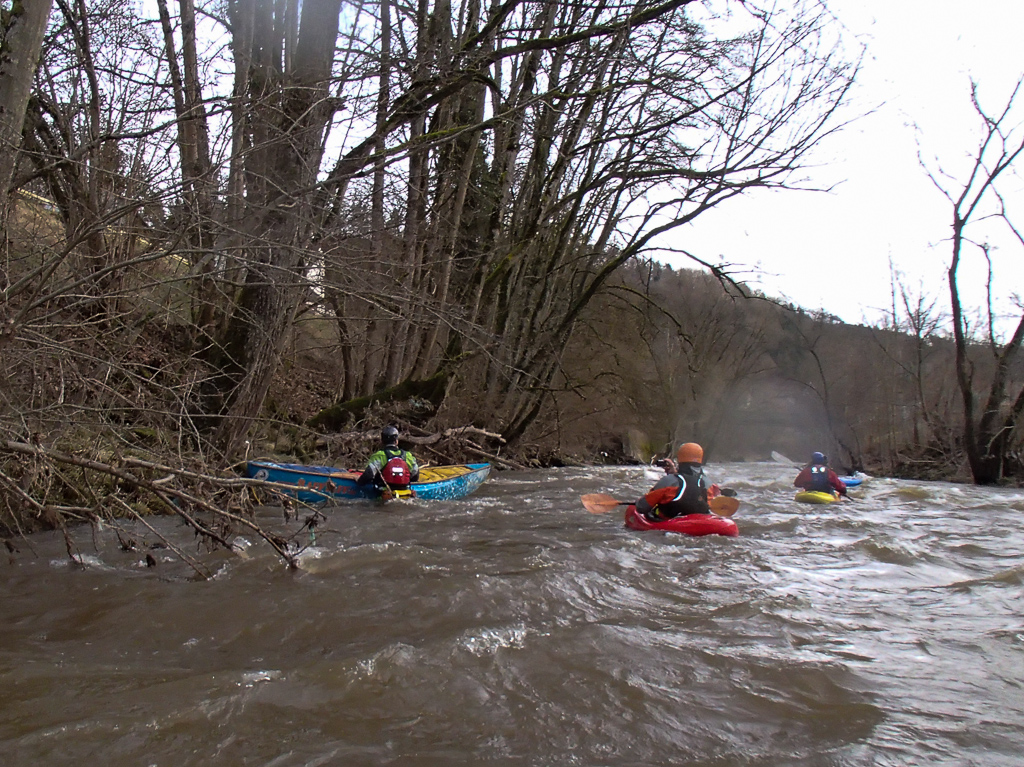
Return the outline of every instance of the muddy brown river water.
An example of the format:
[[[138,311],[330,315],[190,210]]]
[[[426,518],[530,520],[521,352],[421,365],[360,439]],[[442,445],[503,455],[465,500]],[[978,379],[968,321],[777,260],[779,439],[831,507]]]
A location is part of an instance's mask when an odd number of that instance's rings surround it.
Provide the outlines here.
[[[305,545],[300,571],[288,571],[267,547],[253,539],[244,556],[198,552],[191,534],[172,519],[156,520],[162,532],[217,573],[205,581],[159,548],[150,568],[139,551],[124,552],[110,529],[78,533],[79,561],[71,562],[58,535],[36,535],[0,562],[0,766],[63,765],[114,767],[397,765],[410,767],[600,765],[798,766],[1022,765],[1024,757],[1024,491],[871,478],[845,503],[811,507],[793,502],[792,468],[773,463],[711,465],[709,475],[740,493],[739,538],[694,538],[627,531],[619,514],[589,515],[578,502],[582,493],[603,492],[630,500],[653,483],[639,467],[494,474],[477,493],[462,501],[338,507]],[[288,533],[280,511],[265,509],[263,521]],[[137,527],[139,542],[153,537]]]

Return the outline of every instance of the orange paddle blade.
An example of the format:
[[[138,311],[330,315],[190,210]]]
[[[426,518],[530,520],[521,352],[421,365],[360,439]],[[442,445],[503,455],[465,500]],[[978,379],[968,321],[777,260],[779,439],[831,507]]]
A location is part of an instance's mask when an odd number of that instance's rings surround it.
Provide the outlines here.
[[[619,501],[609,495],[596,493],[581,496],[581,501],[588,512],[594,514],[601,514],[610,512],[620,506],[629,505],[632,501]],[[724,517],[731,517],[737,510],[740,503],[735,497],[719,496],[709,500],[709,507],[713,514]]]
[[[597,493],[581,495],[581,501],[587,511],[592,514],[603,514],[615,510],[618,506],[627,505],[632,502],[626,501],[619,501],[609,495]]]
[[[716,515],[724,517],[730,517],[738,510],[740,503],[735,497],[723,496],[718,496],[708,500],[710,510]]]

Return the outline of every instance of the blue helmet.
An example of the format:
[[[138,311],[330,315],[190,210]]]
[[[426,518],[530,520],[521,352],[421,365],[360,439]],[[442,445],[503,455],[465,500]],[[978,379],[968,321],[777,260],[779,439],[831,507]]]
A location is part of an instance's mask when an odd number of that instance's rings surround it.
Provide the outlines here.
[[[814,452],[812,455],[811,463],[815,465],[822,465],[827,464],[828,460],[828,456],[820,452]]]

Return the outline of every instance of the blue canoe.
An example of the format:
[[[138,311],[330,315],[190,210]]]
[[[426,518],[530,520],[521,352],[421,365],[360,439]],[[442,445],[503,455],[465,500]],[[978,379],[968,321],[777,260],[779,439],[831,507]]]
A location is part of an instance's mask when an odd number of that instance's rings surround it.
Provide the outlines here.
[[[863,481],[863,477],[856,476],[850,475],[852,476],[840,476],[839,479],[848,487],[855,487],[860,485]]]
[[[316,503],[329,500],[347,500],[376,499],[381,495],[372,485],[359,486],[356,481],[362,472],[322,466],[276,463],[278,462],[256,460],[247,462],[247,477],[295,487],[294,491],[284,491],[305,503]],[[490,463],[421,467],[419,479],[410,486],[416,498],[430,500],[451,500],[463,498],[477,489],[489,475]]]

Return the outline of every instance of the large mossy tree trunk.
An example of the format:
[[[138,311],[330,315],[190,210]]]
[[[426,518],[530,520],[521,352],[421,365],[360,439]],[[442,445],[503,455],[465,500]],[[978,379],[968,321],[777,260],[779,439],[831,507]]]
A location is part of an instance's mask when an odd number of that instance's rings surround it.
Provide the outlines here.
[[[279,361],[280,348],[295,308],[308,258],[315,184],[320,164],[325,130],[333,111],[328,90],[337,36],[341,0],[290,0],[281,18],[274,14],[282,8],[251,0],[239,0],[255,18],[251,49],[242,60],[250,63],[247,118],[253,137],[246,167],[246,217],[242,225],[246,274],[233,309],[218,340],[215,359],[221,372],[220,387],[225,399],[216,441],[227,456],[235,453],[260,412]],[[300,12],[297,27],[284,23]]]
[[[440,373],[429,379],[420,381],[407,380],[393,387],[381,390],[372,394],[337,403],[322,410],[306,422],[310,427],[333,431],[341,430],[349,426],[351,421],[361,419],[367,410],[378,405],[388,405],[412,399],[417,399],[429,404],[430,411],[434,413],[444,400],[449,380],[448,374]]]

